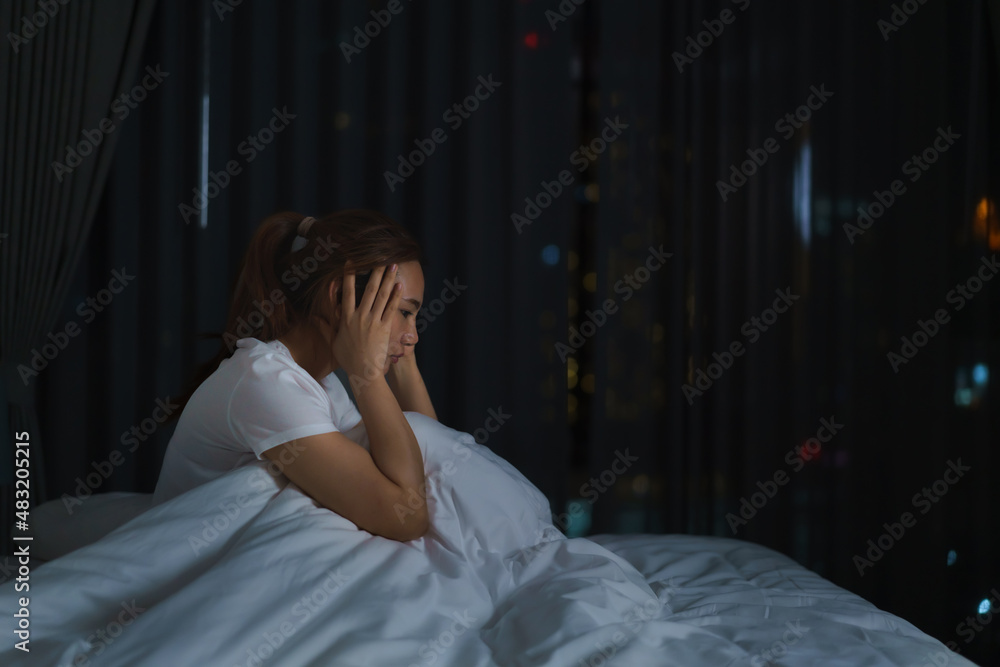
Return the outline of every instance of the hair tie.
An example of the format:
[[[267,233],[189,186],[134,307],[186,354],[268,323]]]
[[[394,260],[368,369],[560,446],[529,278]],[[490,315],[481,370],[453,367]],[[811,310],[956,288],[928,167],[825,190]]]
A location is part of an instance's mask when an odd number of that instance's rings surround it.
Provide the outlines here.
[[[306,235],[311,227],[316,221],[315,217],[307,216],[299,224],[297,228],[297,235],[293,240],[291,251],[296,252],[300,250],[306,246],[308,242]]]

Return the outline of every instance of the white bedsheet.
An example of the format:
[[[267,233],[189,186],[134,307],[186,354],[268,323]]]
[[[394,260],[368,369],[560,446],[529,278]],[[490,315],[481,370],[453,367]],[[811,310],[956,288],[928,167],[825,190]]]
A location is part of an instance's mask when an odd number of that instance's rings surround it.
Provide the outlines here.
[[[520,473],[470,437],[416,414],[407,413],[427,462],[432,533],[418,541],[400,543],[371,535],[315,503],[284,478],[268,476],[262,463],[238,470],[146,512],[99,541],[38,568],[30,577],[30,655],[13,648],[17,597],[13,581],[0,587],[0,635],[7,637],[0,651],[2,665],[302,666],[557,665],[765,665],[932,665],[944,655],[950,667],[972,665],[911,625],[836,586],[769,549],[736,540],[685,536],[600,536],[590,539],[566,539],[550,524],[547,500]]]

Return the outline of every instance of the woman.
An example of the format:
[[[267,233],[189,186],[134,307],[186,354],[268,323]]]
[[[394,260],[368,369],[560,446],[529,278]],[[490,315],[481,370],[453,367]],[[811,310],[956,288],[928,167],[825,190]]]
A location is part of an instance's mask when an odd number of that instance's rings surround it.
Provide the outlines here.
[[[283,212],[265,219],[251,240],[234,293],[221,351],[200,373],[203,379],[186,401],[169,445],[153,499],[158,504],[244,464],[267,458],[314,500],[372,533],[403,542],[421,537],[429,527],[426,505],[400,519],[393,508],[424,488],[424,464],[417,441],[402,411],[415,411],[437,419],[415,359],[416,317],[423,298],[424,281],[416,242],[396,223],[377,212],[349,209],[319,219]],[[362,421],[367,432],[368,450],[343,434]],[[355,409],[334,370],[343,368],[350,379],[357,403]],[[370,272],[366,285],[360,285],[365,272]]]

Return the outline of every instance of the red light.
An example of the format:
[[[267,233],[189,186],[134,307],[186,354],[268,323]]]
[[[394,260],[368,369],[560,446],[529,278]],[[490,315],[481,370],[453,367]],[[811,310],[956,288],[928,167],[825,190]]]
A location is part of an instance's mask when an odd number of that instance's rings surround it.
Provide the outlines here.
[[[525,35],[524,40],[524,44],[529,48],[533,49],[537,48],[538,44],[538,36],[537,32],[530,32]]]
[[[798,448],[798,457],[805,462],[811,462],[820,459],[822,455],[822,445],[816,438],[811,438]]]

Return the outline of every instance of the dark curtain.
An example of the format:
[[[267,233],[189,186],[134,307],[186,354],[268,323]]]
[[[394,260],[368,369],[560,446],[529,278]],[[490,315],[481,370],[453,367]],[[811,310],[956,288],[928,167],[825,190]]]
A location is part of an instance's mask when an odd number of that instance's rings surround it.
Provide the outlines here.
[[[632,121],[627,144],[600,167],[601,203],[578,230],[592,245],[599,287],[582,305],[592,309],[661,242],[674,254],[662,272],[597,333],[581,362],[598,389],[575,440],[589,443],[589,474],[607,467],[616,446],[629,445],[650,478],[617,485],[594,506],[596,529],[717,534],[766,543],[947,641],[959,641],[955,628],[988,599],[998,577],[996,493],[997,392],[986,387],[996,371],[1000,291],[989,283],[961,308],[957,292],[1000,247],[996,202],[997,140],[987,121],[995,116],[997,71],[983,3],[928,3],[892,24],[892,8],[868,3],[702,3],[642,4],[605,3],[591,13],[601,61],[594,67],[600,96],[591,118],[619,115]],[[687,37],[713,28],[727,7],[734,20],[690,64]],[[916,523],[865,566],[870,544],[897,525],[908,510]],[[892,365],[888,355],[924,329],[936,332],[912,359]],[[867,228],[858,228],[859,209],[881,204],[895,199]],[[954,486],[935,483],[957,462],[971,468]],[[977,637],[970,656],[996,651],[996,635]],[[921,167],[911,160],[936,142],[947,150]],[[795,296],[785,314],[766,313],[781,292]],[[786,120],[800,108],[809,121]],[[740,357],[727,353],[734,342],[743,345]],[[948,322],[935,325],[935,313],[944,310]]]
[[[904,3],[910,13],[877,3],[650,2],[400,3],[394,15],[385,3],[161,3],[142,60],[172,73],[120,129],[120,142],[89,245],[63,314],[107,283],[110,271],[125,266],[136,279],[44,373],[43,436],[50,459],[49,494],[153,489],[172,426],[151,419],[155,407],[181,392],[197,364],[215,351],[196,334],[221,329],[234,269],[259,219],[280,208],[314,214],[358,205],[383,210],[419,235],[425,250],[426,303],[418,358],[443,423],[471,432],[519,468],[551,499],[558,524],[571,534],[633,531],[714,534],[765,543],[980,660],[998,650],[994,633],[982,632],[967,646],[955,630],[1000,583],[996,484],[998,288],[988,281],[958,309],[956,295],[1000,246],[997,200],[996,41],[984,1]],[[907,511],[916,518],[900,537],[883,537]],[[123,462],[88,482],[117,449]],[[969,467],[952,485],[949,463]]]
[[[42,448],[43,434],[36,411],[37,379],[81,332],[78,312],[70,320],[61,316],[101,198],[122,119],[116,108],[135,83],[147,27],[153,15],[154,0],[71,2],[8,0],[0,4],[0,21],[8,42],[0,52],[0,90],[4,91],[0,111],[0,344],[0,427],[3,431],[0,470],[4,544],[13,515],[14,433],[29,433],[32,498],[47,496],[43,451],[58,456],[59,442]]]

